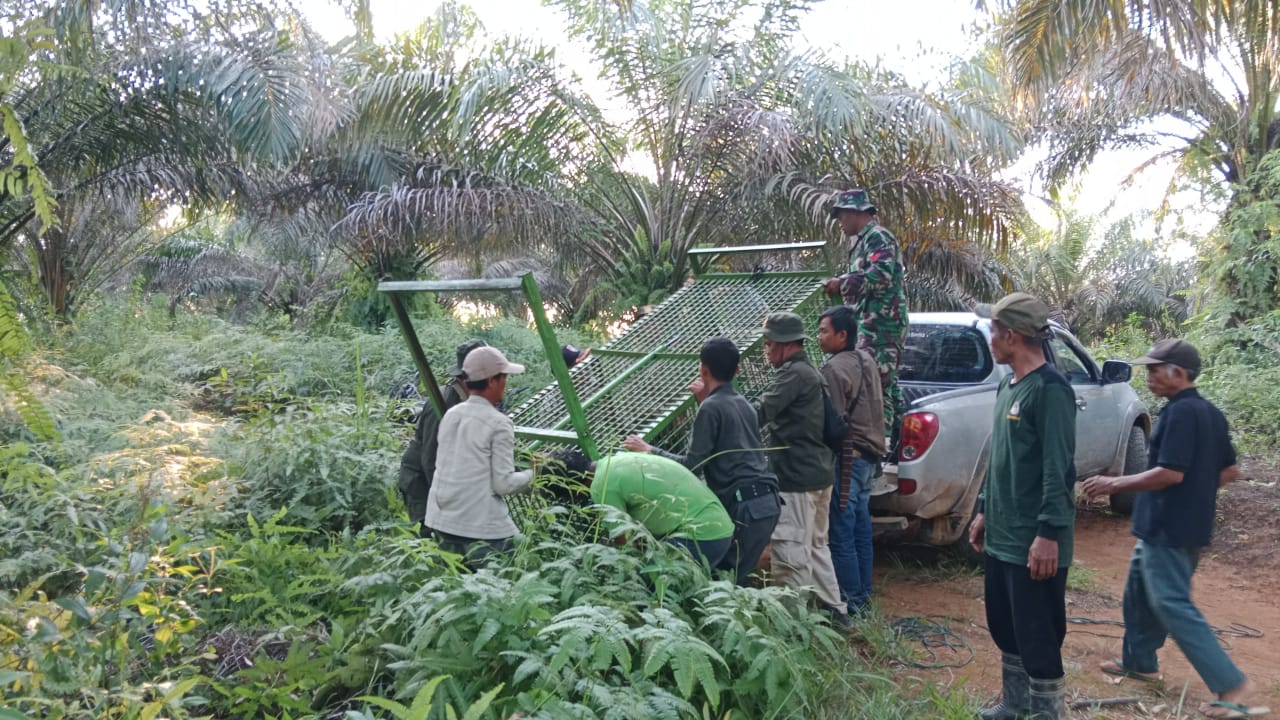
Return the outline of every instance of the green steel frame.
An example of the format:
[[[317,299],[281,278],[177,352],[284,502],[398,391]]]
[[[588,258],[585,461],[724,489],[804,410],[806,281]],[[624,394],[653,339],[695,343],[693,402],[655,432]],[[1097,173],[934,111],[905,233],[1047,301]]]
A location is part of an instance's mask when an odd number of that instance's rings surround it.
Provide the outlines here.
[[[701,273],[610,343],[594,350],[587,359],[570,370],[564,362],[553,327],[546,318],[540,291],[531,273],[518,278],[484,280],[383,282],[377,288],[387,294],[410,350],[437,408],[442,406],[440,390],[399,296],[411,292],[522,291],[527,299],[555,381],[510,412],[519,438],[525,447],[577,445],[593,460],[616,448],[627,434],[635,433],[660,446],[676,450],[684,449],[697,407],[686,385],[697,377],[700,347],[706,338],[719,335],[732,339],[743,351],[737,386],[746,397],[757,397],[769,384],[773,372],[763,358],[762,322],[770,312],[791,311],[800,314],[815,334],[818,316],[829,303],[821,284],[827,272]],[[700,260],[732,253],[819,249],[826,243],[791,244],[699,249],[691,252]],[[820,360],[820,353],[813,347],[814,361]]]

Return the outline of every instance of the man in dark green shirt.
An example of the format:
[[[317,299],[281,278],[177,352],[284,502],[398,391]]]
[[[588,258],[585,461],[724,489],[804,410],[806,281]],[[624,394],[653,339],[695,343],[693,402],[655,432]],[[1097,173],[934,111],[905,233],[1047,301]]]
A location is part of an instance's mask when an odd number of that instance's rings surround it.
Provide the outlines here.
[[[993,306],[978,306],[977,315],[991,318],[991,349],[996,362],[1009,365],[1014,373],[1002,381],[997,394],[986,481],[979,497],[979,508],[971,524],[970,541],[976,551],[985,552],[985,604],[989,631],[1003,655],[1003,699],[997,706],[981,711],[983,720],[1011,720],[1018,717],[1052,720],[1064,717],[1063,700],[1066,687],[1060,649],[1065,635],[1065,589],[1073,542],[1074,502],[1075,396],[1068,382],[1046,360],[1043,343],[1049,336],[1048,306],[1027,293],[1012,293]]]
[[[757,414],[749,401],[736,392],[732,382],[739,369],[740,353],[735,343],[727,337],[712,337],[705,341],[700,351],[699,378],[688,387],[699,404],[686,454],[678,455],[650,445],[637,435],[628,436],[622,444],[625,449],[637,452],[651,452],[675,461],[704,478],[707,485],[721,501],[736,526],[732,545],[720,564],[720,569],[734,570],[739,585],[746,587],[774,530],[780,511],[777,480],[770,470],[763,448]]]
[[[769,445],[783,447],[770,453],[771,464],[778,479],[783,505],[771,542],[770,567],[772,579],[781,584],[796,588],[812,587],[821,606],[829,612],[837,625],[848,627],[849,621],[846,604],[841,596],[829,548],[829,509],[834,477],[833,454],[824,441],[824,379],[804,353],[805,330],[803,319],[794,313],[778,312],[767,316],[763,332],[766,359],[777,371],[773,382],[756,402],[760,424]]]

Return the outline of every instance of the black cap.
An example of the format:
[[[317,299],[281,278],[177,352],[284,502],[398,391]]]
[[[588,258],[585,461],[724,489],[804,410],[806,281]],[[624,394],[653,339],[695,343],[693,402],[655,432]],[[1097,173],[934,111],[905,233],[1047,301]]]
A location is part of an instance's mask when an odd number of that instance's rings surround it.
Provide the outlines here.
[[[580,361],[590,354],[590,348],[580,349],[570,345],[561,345],[562,357],[567,367],[572,368]]]
[[[1198,374],[1201,368],[1201,362],[1199,354],[1195,347],[1181,339],[1167,339],[1156,342],[1145,355],[1132,361],[1131,364],[1138,365],[1169,364],[1184,368],[1194,375]]]

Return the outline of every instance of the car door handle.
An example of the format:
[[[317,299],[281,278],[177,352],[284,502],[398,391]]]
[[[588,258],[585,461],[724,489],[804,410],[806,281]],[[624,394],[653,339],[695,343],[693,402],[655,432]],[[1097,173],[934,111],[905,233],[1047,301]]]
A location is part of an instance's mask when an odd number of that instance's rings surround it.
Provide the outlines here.
[[[1084,411],[1087,407],[1087,402],[1081,397],[1077,396],[1075,402],[1078,409]]]

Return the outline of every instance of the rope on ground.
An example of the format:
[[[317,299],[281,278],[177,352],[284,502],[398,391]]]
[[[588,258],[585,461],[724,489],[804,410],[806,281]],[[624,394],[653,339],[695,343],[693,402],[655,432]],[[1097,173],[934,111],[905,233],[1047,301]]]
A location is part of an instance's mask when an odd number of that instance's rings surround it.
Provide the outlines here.
[[[895,618],[889,624],[896,640],[917,641],[923,646],[927,657],[927,662],[911,661],[903,661],[913,666],[924,669],[959,668],[969,664],[974,660],[974,652],[965,639],[951,629],[945,616],[932,615],[928,616],[910,616]],[[942,659],[942,654],[956,658],[949,661]]]
[[[1210,628],[1224,648],[1230,650],[1232,646],[1228,638],[1261,638],[1265,636],[1262,630],[1237,622],[1232,622],[1224,628],[1210,625]],[[1117,620],[1100,619],[1080,616],[1066,617],[1068,623],[1079,625],[1098,625],[1124,628],[1124,622]],[[1084,630],[1075,631],[1102,637],[1122,639],[1122,636],[1111,635]]]

